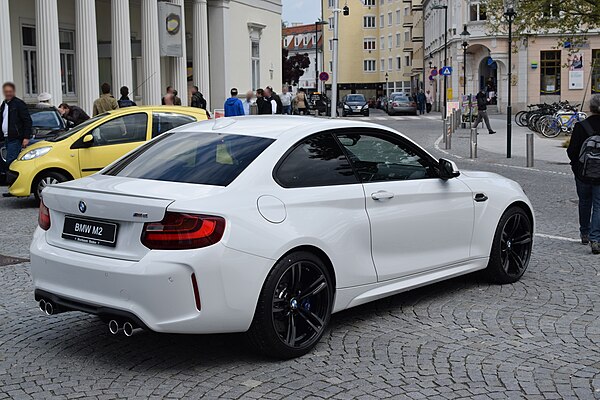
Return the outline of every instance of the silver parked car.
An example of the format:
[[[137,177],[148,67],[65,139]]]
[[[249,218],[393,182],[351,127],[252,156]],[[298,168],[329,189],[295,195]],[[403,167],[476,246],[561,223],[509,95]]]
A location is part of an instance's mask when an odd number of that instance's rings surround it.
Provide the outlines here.
[[[389,97],[388,107],[387,111],[389,115],[394,115],[404,113],[409,113],[413,115],[417,115],[418,113],[416,101],[408,94],[404,93],[396,93]]]

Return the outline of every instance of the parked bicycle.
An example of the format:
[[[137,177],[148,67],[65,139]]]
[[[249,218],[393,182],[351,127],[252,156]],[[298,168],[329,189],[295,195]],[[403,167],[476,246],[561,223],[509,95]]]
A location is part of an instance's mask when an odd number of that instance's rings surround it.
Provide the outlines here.
[[[574,124],[586,118],[586,114],[577,110],[580,105],[572,105],[567,101],[549,103],[528,105],[528,110],[518,112],[515,116],[515,120],[516,124],[523,127],[527,127],[531,130],[550,138],[558,136],[561,132],[569,135],[572,131]]]

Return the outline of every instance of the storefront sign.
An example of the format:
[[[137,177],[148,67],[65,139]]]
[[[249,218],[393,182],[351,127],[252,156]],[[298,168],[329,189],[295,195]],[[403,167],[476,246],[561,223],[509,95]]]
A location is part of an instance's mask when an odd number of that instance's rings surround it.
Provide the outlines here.
[[[570,56],[569,63],[569,89],[584,89],[584,66],[583,53],[575,53]]]
[[[158,23],[160,55],[162,56],[183,57],[183,44],[184,34],[185,34],[181,28],[182,21],[181,16],[181,6],[172,3],[164,2],[158,2]]]

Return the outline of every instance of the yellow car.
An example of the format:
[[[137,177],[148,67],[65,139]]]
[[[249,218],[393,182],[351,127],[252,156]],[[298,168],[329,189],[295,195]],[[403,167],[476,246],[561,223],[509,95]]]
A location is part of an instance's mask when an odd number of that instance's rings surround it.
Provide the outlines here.
[[[16,161],[11,164],[7,177],[10,192],[13,196],[24,197],[33,193],[38,200],[43,189],[48,185],[84,177],[99,171],[114,161],[146,141],[171,129],[188,123],[207,119],[206,111],[198,108],[175,106],[145,106],[141,107],[128,107],[101,114],[68,131],[64,132],[53,138],[32,144],[22,151]]]

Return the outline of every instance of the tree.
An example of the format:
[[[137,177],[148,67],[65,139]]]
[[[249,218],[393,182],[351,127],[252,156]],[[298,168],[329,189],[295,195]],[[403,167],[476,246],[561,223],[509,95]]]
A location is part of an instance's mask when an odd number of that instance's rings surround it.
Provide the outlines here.
[[[302,54],[298,54],[290,56],[288,49],[282,49],[282,74],[283,82],[293,85],[299,82],[300,77],[304,75],[304,70],[310,66],[311,62],[309,57],[307,53]]]
[[[600,28],[600,0],[521,0],[516,2],[517,6],[515,19],[513,25],[513,31],[516,38],[520,36],[532,36],[550,33],[558,35],[558,45],[568,42],[575,45],[585,41],[590,31]],[[504,11],[504,0],[484,0],[486,8],[491,34],[507,34],[508,25],[503,15]]]

